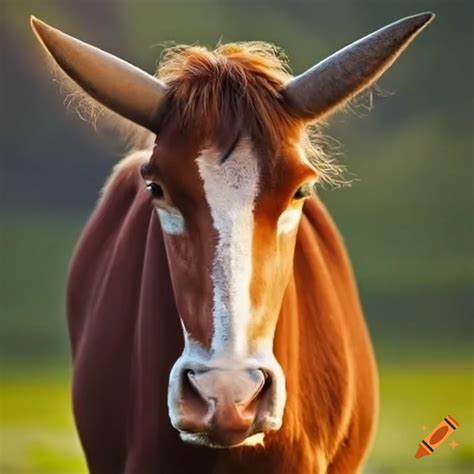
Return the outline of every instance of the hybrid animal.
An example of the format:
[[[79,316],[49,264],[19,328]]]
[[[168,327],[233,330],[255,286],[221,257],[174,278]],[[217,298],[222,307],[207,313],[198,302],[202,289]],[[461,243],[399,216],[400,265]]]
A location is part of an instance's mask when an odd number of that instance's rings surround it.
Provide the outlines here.
[[[342,49],[300,75],[292,77],[274,47],[265,43],[227,43],[212,51],[198,46],[176,47],[166,52],[155,76],[32,18],[34,32],[58,67],[95,101],[146,130],[149,145],[130,154],[116,166],[77,245],[70,268],[67,302],[73,357],[73,407],[79,434],[91,473],[258,473],[273,474],[358,473],[373,436],[377,413],[377,381],[376,366],[347,253],[337,230],[323,204],[312,191],[316,182],[333,178],[337,170],[308,132],[320,121],[372,84],[396,59],[433,17],[429,12],[399,20]]]

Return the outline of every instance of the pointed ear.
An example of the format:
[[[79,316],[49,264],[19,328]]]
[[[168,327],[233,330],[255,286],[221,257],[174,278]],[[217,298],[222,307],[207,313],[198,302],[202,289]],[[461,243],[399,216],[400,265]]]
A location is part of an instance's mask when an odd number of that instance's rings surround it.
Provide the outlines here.
[[[156,128],[157,119],[165,100],[167,89],[165,84],[153,76],[126,62],[112,55],[72,37],[31,16],[31,26],[38,39],[44,48],[64,72],[89,95],[108,108],[126,118],[150,130]]]
[[[314,120],[330,113],[372,84],[386,71],[411,42],[434,18],[434,13],[421,13],[395,22],[347,46],[300,75],[289,81],[284,90],[283,95],[292,109],[303,119]]]

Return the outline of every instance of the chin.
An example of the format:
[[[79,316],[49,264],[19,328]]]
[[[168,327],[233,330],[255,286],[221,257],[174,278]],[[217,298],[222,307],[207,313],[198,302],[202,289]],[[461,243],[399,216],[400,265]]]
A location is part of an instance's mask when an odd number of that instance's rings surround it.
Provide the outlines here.
[[[230,449],[240,447],[251,447],[264,446],[265,433],[257,433],[246,438],[242,441],[234,444],[223,444],[212,439],[212,437],[205,433],[180,432],[180,437],[183,442],[194,445],[217,449]]]

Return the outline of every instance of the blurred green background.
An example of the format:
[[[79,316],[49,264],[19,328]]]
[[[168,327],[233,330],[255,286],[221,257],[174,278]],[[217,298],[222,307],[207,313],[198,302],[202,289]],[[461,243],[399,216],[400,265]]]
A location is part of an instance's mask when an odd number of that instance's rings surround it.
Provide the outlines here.
[[[64,284],[71,250],[97,199],[98,191],[121,152],[120,137],[97,132],[65,109],[57,84],[53,82],[27,21],[30,13],[153,72],[161,50],[157,44],[166,41],[215,45],[220,40],[268,40],[286,49],[296,74],[340,47],[400,17],[431,9],[438,16],[378,84],[391,95],[374,98],[374,108],[369,114],[362,106],[353,113],[335,115],[326,131],[341,142],[342,160],[357,178],[352,187],[320,193],[342,231],[351,254],[380,367],[381,383],[381,413],[379,430],[365,472],[374,474],[445,473],[472,473],[474,468],[473,307],[473,56],[473,2],[469,0],[353,1],[172,1],[0,0],[1,94],[1,199],[0,322],[1,390],[0,473],[67,474],[86,473],[70,412],[69,391],[69,352],[64,313]],[[452,437],[460,445],[454,450],[445,442],[434,455],[415,461],[416,445],[427,432],[449,413],[462,425]]]

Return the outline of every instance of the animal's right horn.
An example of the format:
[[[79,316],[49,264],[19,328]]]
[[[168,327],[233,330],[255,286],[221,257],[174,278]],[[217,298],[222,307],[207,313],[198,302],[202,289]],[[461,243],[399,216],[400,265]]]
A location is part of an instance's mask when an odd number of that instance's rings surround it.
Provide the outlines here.
[[[34,32],[41,43],[46,50],[65,73],[86,92],[102,104],[126,118],[152,131],[156,126],[157,119],[167,91],[166,85],[158,79],[125,61],[70,36],[52,27],[32,16],[30,21]]]

